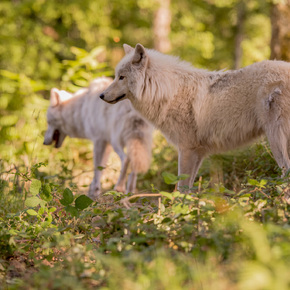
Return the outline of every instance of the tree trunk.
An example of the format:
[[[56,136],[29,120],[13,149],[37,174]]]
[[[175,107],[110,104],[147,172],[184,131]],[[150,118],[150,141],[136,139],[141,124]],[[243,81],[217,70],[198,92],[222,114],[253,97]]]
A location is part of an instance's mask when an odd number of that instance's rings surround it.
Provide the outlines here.
[[[280,60],[290,61],[290,1],[288,0],[282,3],[273,4],[271,8],[271,23],[272,27],[271,46],[271,54],[270,58]]]
[[[171,22],[170,0],[158,0],[159,6],[158,10],[156,12],[154,19],[154,48],[159,51],[165,53],[171,50],[171,44],[169,39],[169,35],[171,28],[170,29],[171,23]]]
[[[241,67],[242,55],[242,46],[241,46],[244,34],[244,25],[246,17],[246,12],[245,5],[244,1],[239,1],[237,5],[237,24],[236,28],[235,47],[234,63],[234,67],[235,69],[239,69]]]

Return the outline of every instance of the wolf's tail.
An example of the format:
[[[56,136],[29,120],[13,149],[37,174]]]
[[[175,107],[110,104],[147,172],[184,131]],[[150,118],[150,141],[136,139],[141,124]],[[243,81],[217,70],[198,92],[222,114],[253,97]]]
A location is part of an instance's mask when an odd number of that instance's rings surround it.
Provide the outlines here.
[[[151,161],[151,143],[146,140],[139,138],[133,138],[129,140],[128,139],[127,150],[127,154],[129,158],[131,166],[131,170],[134,172],[139,173],[145,173],[149,169]]]
[[[141,132],[143,131],[136,132],[130,136],[130,137],[127,141],[127,155],[130,161],[131,167],[132,172],[139,173],[143,173],[147,172],[150,166],[152,154],[152,130],[148,131],[150,132]]]

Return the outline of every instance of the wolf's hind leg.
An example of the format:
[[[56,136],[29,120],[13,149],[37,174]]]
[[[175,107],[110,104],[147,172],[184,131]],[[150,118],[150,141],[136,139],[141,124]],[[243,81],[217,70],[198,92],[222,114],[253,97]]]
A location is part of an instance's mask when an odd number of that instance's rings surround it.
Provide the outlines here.
[[[289,109],[287,91],[281,89],[280,83],[277,83],[275,88],[271,88],[271,92],[265,100],[265,110],[263,114],[266,118],[265,121],[265,132],[267,136],[273,155],[279,167],[283,170],[283,175],[290,167],[290,161],[288,151],[288,142],[290,135],[290,122],[288,113]]]
[[[128,178],[127,187],[126,193],[130,192],[135,193],[137,180],[137,173],[135,172],[131,172]]]
[[[88,194],[90,198],[95,199],[98,197],[101,192],[101,186],[100,179],[101,181],[102,171],[97,167],[105,167],[107,163],[109,155],[111,151],[111,147],[106,141],[102,140],[96,140],[94,143],[94,177],[89,190],[89,194]]]
[[[188,178],[184,180],[180,180],[178,183],[178,190],[183,191],[190,191],[199,168],[202,162],[204,155],[204,153],[199,149],[189,149],[183,150],[185,149],[179,150],[178,163],[178,175],[183,174],[188,174],[189,176]]]
[[[286,171],[290,169],[290,161],[288,151],[288,142],[289,138],[288,137],[284,132],[283,128],[280,127],[282,126],[273,126],[266,132],[271,149],[274,157],[279,167],[284,171],[283,173],[284,175]]]

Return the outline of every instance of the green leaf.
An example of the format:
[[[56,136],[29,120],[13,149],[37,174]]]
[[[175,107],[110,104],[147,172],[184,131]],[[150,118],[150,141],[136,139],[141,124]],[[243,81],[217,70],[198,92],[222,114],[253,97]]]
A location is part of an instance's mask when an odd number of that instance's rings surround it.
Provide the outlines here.
[[[278,194],[282,194],[284,190],[283,189],[281,186],[277,185],[276,187]]]
[[[33,179],[35,180],[32,180],[30,187],[30,193],[33,195],[37,195],[39,193],[41,186],[41,181],[39,180]]]
[[[39,215],[43,215],[45,211],[44,207],[40,207],[42,208],[39,208],[38,213]]]
[[[85,195],[83,195],[79,196],[75,201],[75,204],[76,208],[80,209],[82,210],[86,208],[92,203],[93,203],[93,200],[89,198],[89,197]]]
[[[1,116],[0,122],[0,126],[3,127],[8,126],[6,127],[12,126],[16,124],[18,120],[18,116],[12,115],[8,115],[4,116]]]
[[[174,204],[172,208],[173,212],[175,212],[177,214],[187,214],[189,211],[189,206],[185,204],[179,203],[175,204]]]
[[[176,177],[174,174],[167,172],[162,172],[162,176],[164,180],[165,183],[168,184],[176,184],[178,181],[177,175]]]
[[[74,198],[72,191],[68,188],[66,188],[63,193],[63,199],[60,200],[61,204],[63,204],[65,206],[69,205],[73,202]]]
[[[104,193],[104,196],[110,196],[110,195],[115,197],[119,197],[123,195],[124,195],[124,193],[112,190],[110,191],[106,191],[108,192]]]
[[[72,53],[79,57],[84,57],[88,55],[88,52],[84,49],[78,47],[72,46],[70,49]]]
[[[77,217],[79,214],[78,210],[74,207],[70,205],[69,205],[65,207],[66,212],[70,213],[73,217]]]
[[[52,221],[52,217],[50,213],[48,213],[47,218],[46,216],[45,221],[41,223],[41,227],[45,228],[46,227],[50,225]]]
[[[167,217],[163,219],[162,222],[163,223],[172,223],[173,222],[171,218]]]
[[[264,188],[267,183],[267,180],[263,179],[262,179],[259,184],[259,187]]]
[[[47,201],[40,199],[40,203],[39,203],[41,207],[45,208],[47,205]]]
[[[35,197],[30,197],[25,200],[25,205],[28,207],[35,207],[39,205],[41,200],[38,197],[34,196]]]
[[[249,179],[248,182],[249,185],[258,186],[261,184],[256,180],[252,179]]]
[[[31,209],[28,209],[27,212],[28,214],[34,216],[38,215],[38,214],[35,210]]]
[[[166,197],[171,200],[173,199],[173,197],[171,193],[165,192],[161,191],[163,192],[160,192],[161,195]]]
[[[53,198],[53,196],[51,194],[51,188],[49,184],[45,184],[43,187],[43,189],[41,193],[40,192],[40,197],[46,201],[48,201],[48,202],[52,200]]]
[[[56,211],[56,207],[51,207],[48,211],[49,213],[53,213],[52,212]]]
[[[182,198],[186,195],[185,194],[178,192],[180,191],[176,191],[172,193],[173,197],[178,197]]]
[[[77,239],[81,239],[86,236],[84,234],[80,234],[78,235],[74,235],[74,239],[77,240]]]
[[[163,172],[162,175],[163,178],[165,183],[168,184],[177,184],[179,180],[184,180],[188,178],[190,176],[187,174],[182,174],[178,176],[175,175],[171,173],[167,172]]]

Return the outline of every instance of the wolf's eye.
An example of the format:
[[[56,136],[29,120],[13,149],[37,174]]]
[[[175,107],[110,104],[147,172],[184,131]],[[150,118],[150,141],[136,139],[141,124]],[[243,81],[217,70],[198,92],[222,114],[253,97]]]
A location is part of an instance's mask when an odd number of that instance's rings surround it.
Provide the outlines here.
[[[120,76],[119,79],[119,80],[123,80],[124,78],[124,76]]]

